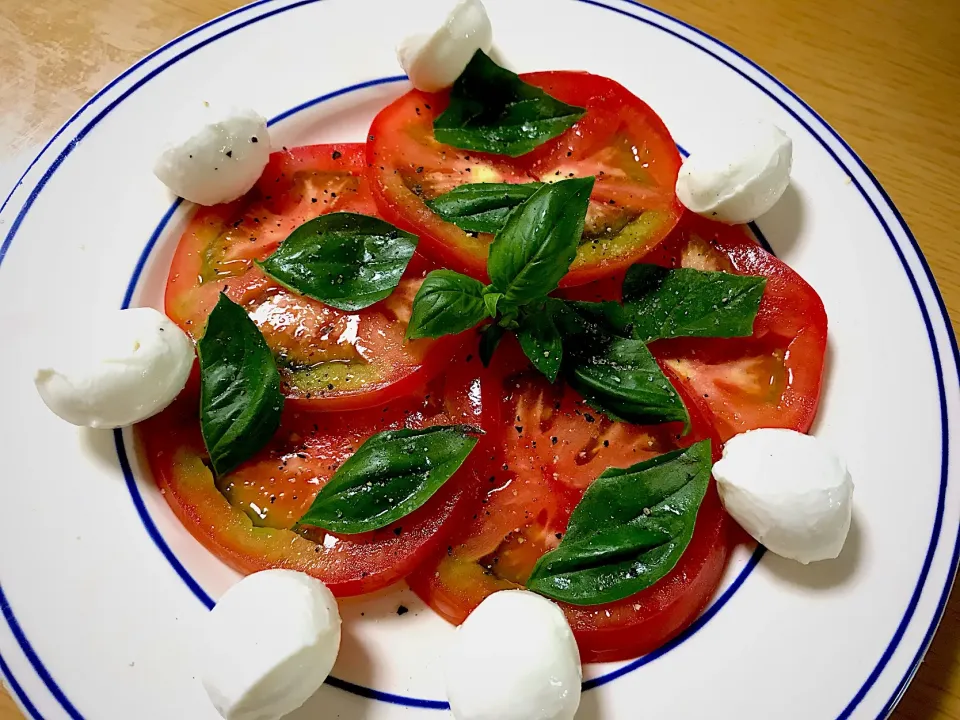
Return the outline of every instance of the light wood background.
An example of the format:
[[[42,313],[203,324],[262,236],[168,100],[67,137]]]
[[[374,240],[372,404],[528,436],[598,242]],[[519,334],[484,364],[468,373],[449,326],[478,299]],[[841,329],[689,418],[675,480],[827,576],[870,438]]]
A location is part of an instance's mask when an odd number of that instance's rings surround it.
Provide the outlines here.
[[[651,4],[705,30],[752,58],[785,82],[827,119],[865,160],[898,205],[920,242],[941,288],[956,328],[960,312],[960,242],[958,217],[960,190],[960,0],[649,0]],[[84,101],[128,65],[175,36],[242,3],[231,0],[0,0],[0,163],[34,152]],[[955,596],[921,669],[894,716],[899,720],[960,719],[960,596]],[[0,691],[0,720],[17,720],[21,716],[12,701]]]

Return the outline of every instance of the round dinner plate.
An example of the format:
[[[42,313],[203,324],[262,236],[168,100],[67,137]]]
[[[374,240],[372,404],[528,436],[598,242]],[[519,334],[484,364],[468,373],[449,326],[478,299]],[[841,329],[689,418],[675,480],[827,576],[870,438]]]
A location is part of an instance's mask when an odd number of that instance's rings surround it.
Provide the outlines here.
[[[422,8],[415,2],[376,0],[261,0],[197,28],[140,61],[93,98],[48,143],[0,209],[0,314],[4,338],[0,364],[2,415],[0,558],[0,666],[7,686],[28,718],[110,720],[217,719],[197,677],[195,641],[209,606],[238,578],[181,528],[137,456],[130,432],[77,430],[46,411],[30,377],[39,348],[56,347],[64,328],[110,307],[162,304],[162,289],[172,253],[192,207],[175,201],[152,174],[152,164],[177,110],[193,102],[247,104],[272,118],[274,146],[363,139],[374,113],[409,87],[397,68],[393,48]],[[659,112],[679,144],[691,152],[707,145],[715,122],[764,117],[794,138],[793,182],[783,200],[757,224],[775,252],[821,293],[829,318],[830,331],[822,406],[813,431],[845,456],[856,483],[853,527],[838,560],[803,567],[752,547],[738,551],[711,606],[687,632],[656,652],[632,662],[586,666],[580,719],[733,717],[741,720],[871,718],[888,715],[915,671],[943,612],[957,565],[960,480],[956,459],[960,406],[957,347],[942,299],[912,235],[879,183],[835,131],[786,87],[731,48],[661,13],[626,0],[487,0],[500,60],[517,70],[583,69],[615,78]],[[402,587],[370,597],[343,601],[344,646],[330,681],[292,718],[444,718],[443,652],[454,630]],[[236,632],[270,632],[269,619],[258,618]]]

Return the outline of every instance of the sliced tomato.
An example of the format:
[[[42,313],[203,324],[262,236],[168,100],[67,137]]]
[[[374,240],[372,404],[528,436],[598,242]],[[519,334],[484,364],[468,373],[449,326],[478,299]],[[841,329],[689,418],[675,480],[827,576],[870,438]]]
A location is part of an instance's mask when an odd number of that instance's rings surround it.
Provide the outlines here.
[[[221,291],[243,306],[258,325],[279,362],[285,396],[294,403],[312,409],[354,409],[375,406],[418,389],[442,368],[459,339],[404,341],[413,298],[425,274],[435,266],[420,256],[415,256],[395,292],[387,299],[359,312],[345,312],[290,291],[269,280],[252,262],[269,256],[296,227],[324,213],[342,210],[375,216],[377,212],[364,173],[364,146],[360,144],[306,146],[275,153],[253,191],[233,203],[198,210],[184,233],[175,253],[166,287],[165,313],[197,339]]]
[[[761,427],[781,427],[807,432],[812,425],[819,402],[827,339],[827,317],[821,300],[816,291],[792,269],[758,245],[743,226],[732,227],[704,219],[690,213],[652,260],[669,267],[690,267],[703,270],[721,270],[737,274],[764,276],[767,283],[751,337],[742,339],[682,339],[658,341],[650,349],[659,360],[673,369],[692,394],[702,397],[708,405],[723,441],[738,433]]]
[[[528,366],[514,340],[506,339],[494,358],[501,371],[487,382],[497,383],[502,402],[499,453],[480,475],[488,486],[445,552],[407,578],[417,594],[442,616],[459,625],[486,596],[500,590],[522,587],[540,556],[560,543],[571,513],[592,481],[607,467],[624,467],[709,437],[719,453],[719,441],[704,413],[704,406],[691,396],[683,397],[691,413],[692,431],[684,437],[680,423],[646,427],[611,421],[589,407],[573,390],[562,384],[551,385]],[[720,580],[733,539],[712,483],[698,517],[694,538],[676,567],[660,583],[622,602],[592,607],[562,606],[570,622],[585,662],[624,659],[652,650],[684,629],[708,603]]]
[[[170,408],[136,427],[138,440],[163,496],[188,530],[215,555],[235,569],[246,573],[275,567],[301,570],[322,579],[339,597],[376,591],[402,578],[432,554],[459,522],[458,505],[475,494],[488,452],[486,436],[458,472],[422,508],[384,529],[359,535],[337,535],[314,528],[290,530],[342,462],[373,433],[388,429],[425,427],[440,424],[467,423],[493,429],[498,426],[499,398],[485,395],[480,380],[481,367],[475,350],[470,357],[451,357],[448,374],[429,383],[424,396],[393,402],[379,409],[338,413],[286,412],[280,429],[267,447],[235,471],[215,481],[210,471],[197,420],[198,383],[194,382]]]
[[[751,337],[730,339],[710,338],[675,339],[652,342],[650,349],[661,363],[671,368],[692,394],[704,399],[723,442],[740,432],[762,427],[780,427],[808,432],[818,409],[827,338],[827,316],[817,292],[788,266],[757,244],[745,226],[726,226],[688,212],[671,236],[643,261],[670,267],[681,267],[766,277],[767,283]],[[585,286],[564,290],[566,298],[593,301],[620,300],[624,273],[617,273]]]
[[[486,258],[491,235],[467,233],[437,216],[425,203],[463,183],[551,181],[571,177],[596,176],[596,182],[578,255],[561,285],[570,286],[585,283],[637,261],[664,239],[682,214],[674,190],[681,159],[674,142],[660,118],[642,101],[613,80],[581,72],[544,72],[521,75],[526,82],[539,86],[558,99],[587,108],[587,114],[570,130],[525,156],[514,159],[461,150],[439,143],[433,135],[433,121],[448,104],[448,95],[411,91],[384,109],[372,123],[367,152],[374,196],[385,218],[421,236],[423,251],[447,266],[486,280]]]

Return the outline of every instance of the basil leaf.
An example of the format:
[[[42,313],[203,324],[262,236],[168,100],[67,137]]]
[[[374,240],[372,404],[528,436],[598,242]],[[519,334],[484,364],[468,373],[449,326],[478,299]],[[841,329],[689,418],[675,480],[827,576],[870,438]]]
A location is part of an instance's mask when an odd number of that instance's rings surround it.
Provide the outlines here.
[[[581,118],[587,111],[583,108],[569,105],[550,96],[540,89],[523,81],[514,73],[499,66],[479,49],[452,87],[448,108],[434,121],[435,138],[439,141],[455,147],[516,157],[529,152],[548,140],[562,134]]]
[[[424,505],[460,467],[478,442],[479,428],[463,425],[437,426],[416,430],[407,429],[383,431],[368,438],[351,457],[346,460],[316,496],[311,506],[297,524],[316,526],[330,531],[353,534],[380,529],[397,521]]]
[[[484,299],[484,286],[477,280],[450,270],[443,269],[429,272],[414,298],[411,317],[406,334],[408,339],[428,337],[434,338],[462,332],[474,326],[486,317],[486,307]]]
[[[245,310],[231,301],[225,294],[221,294],[209,316],[204,334],[197,345],[201,379],[200,421],[202,434],[216,476],[224,475],[255,454],[273,435],[279,426],[283,402],[280,386],[280,378],[274,357],[256,324],[250,319]]]
[[[596,605],[623,600],[653,585],[674,568],[691,540],[698,512],[708,486],[712,467],[710,440],[704,440],[686,449],[667,453],[625,469],[607,469],[589,487],[571,516],[566,533],[558,547],[542,556],[535,566],[527,584],[530,589],[552,599],[577,605]]]
[[[575,301],[564,301],[548,297],[548,303],[552,303],[553,315],[564,336],[578,335],[585,347],[591,347],[608,341],[614,337],[633,338],[633,315],[619,303],[610,301],[597,302]]]
[[[663,338],[686,337],[743,337],[752,335],[754,322],[766,284],[764,277],[741,276],[723,272],[708,272],[691,269],[679,269],[669,270],[655,265],[637,264],[628,269],[623,286],[624,305],[633,315],[635,337],[646,342]]]
[[[506,331],[501,325],[495,323],[486,327],[482,333],[479,346],[479,356],[484,367],[489,367],[490,362],[495,351]]]
[[[541,298],[556,288],[567,271],[577,252],[594,178],[590,177],[565,180],[546,185],[535,192],[531,198],[512,212],[503,228],[490,246],[488,260],[488,272],[494,287],[504,294],[504,299],[515,306]]]
[[[544,184],[535,182],[521,184],[499,183],[471,183],[460,186],[428,202],[427,205],[443,219],[456,225],[467,232],[496,233],[502,228],[512,210],[530,198]]]
[[[496,318],[497,314],[497,307],[499,302],[503,297],[502,293],[489,291],[493,288],[489,287],[485,289],[483,297],[484,304],[488,315],[492,318]]]
[[[680,397],[669,381],[644,343],[636,339],[615,338],[595,348],[579,351],[567,366],[565,375],[570,385],[579,392],[590,405],[614,419],[639,424],[655,424],[678,421],[689,425],[689,415]]]
[[[551,314],[544,307],[537,312],[526,312],[521,317],[516,335],[521,347],[529,360],[551,383],[555,381],[561,366],[563,355],[562,338]]]
[[[338,212],[319,216],[302,224],[289,235],[272,255],[257,264],[267,275],[289,289],[344,311],[355,311],[369,306],[389,296],[399,282],[417,246],[417,237],[377,218],[354,213]]]

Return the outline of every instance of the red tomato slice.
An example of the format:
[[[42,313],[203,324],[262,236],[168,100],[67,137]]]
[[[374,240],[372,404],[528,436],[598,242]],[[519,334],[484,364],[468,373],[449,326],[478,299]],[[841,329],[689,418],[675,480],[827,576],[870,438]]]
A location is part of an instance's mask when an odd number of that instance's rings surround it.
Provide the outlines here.
[[[663,340],[652,343],[650,349],[661,362],[672,369],[692,394],[704,399],[723,442],[740,432],[763,427],[781,427],[807,432],[812,425],[819,402],[827,336],[827,317],[820,297],[797,273],[757,244],[743,226],[728,226],[688,213],[670,237],[643,261],[670,267],[685,267],[767,277],[767,284],[751,337],[739,339],[700,338]],[[563,291],[564,297],[591,301],[620,299],[624,273],[617,273],[588,285]]]
[[[820,296],[797,273],[757,244],[743,227],[732,227],[704,219],[691,213],[687,215],[676,232],[651,260],[660,264],[767,277],[767,284],[750,339],[679,339],[654,342],[650,349],[660,361],[671,367],[692,393],[705,398],[719,433],[724,442],[737,433],[761,427],[779,427],[808,432],[818,409],[827,340],[827,318]]]
[[[358,312],[344,312],[288,290],[271,281],[252,262],[267,257],[299,225],[322,214],[338,210],[377,215],[363,170],[364,146],[359,144],[307,146],[273,154],[254,190],[233,203],[198,210],[183,235],[175,253],[167,283],[165,301],[166,314],[197,339],[221,291],[246,308],[277,357],[286,397],[309,410],[355,409],[375,406],[422,388],[427,379],[439,371],[460,339],[404,341],[413,298],[425,274],[435,266],[416,254],[395,292],[384,301]]]
[[[197,378],[169,409],[137,426],[137,436],[161,492],[186,528],[209,550],[230,566],[244,573],[279,567],[300,570],[322,579],[338,597],[373,592],[399,580],[433,554],[459,522],[458,504],[475,494],[490,442],[484,437],[458,473],[423,507],[387,528],[359,535],[336,535],[311,527],[295,533],[290,529],[338,467],[374,432],[404,427],[417,428],[440,424],[467,423],[495,429],[499,424],[499,400],[481,387],[481,368],[475,349],[471,357],[454,356],[444,377],[430,382],[424,396],[397,401],[378,409],[340,413],[312,413],[286,412],[281,428],[268,446],[237,470],[216,481],[208,467],[197,418],[198,390]]]
[[[587,114],[570,130],[525,156],[514,159],[459,150],[439,143],[433,135],[433,121],[448,104],[448,95],[410,91],[383,110],[372,123],[367,151],[374,195],[384,218],[421,236],[421,249],[444,265],[485,280],[487,253],[491,235],[472,235],[441,219],[424,202],[467,182],[525,182],[594,175],[597,179],[578,256],[561,284],[566,287],[585,283],[637,261],[664,239],[677,222],[682,210],[673,191],[682,158],[664,124],[646,104],[611,79],[580,72],[544,72],[521,75],[525,81],[543,88],[558,99],[587,108]]]
[[[496,383],[503,402],[498,455],[479,476],[486,477],[487,489],[445,553],[407,578],[410,585],[425,602],[449,621],[460,624],[485,597],[499,590],[522,587],[539,557],[559,544],[571,514],[588,486],[605,468],[626,466],[709,437],[718,453],[720,444],[698,400],[685,396],[693,424],[691,433],[683,437],[681,423],[645,427],[611,421],[588,407],[574,391],[562,384],[551,385],[528,366],[514,340],[506,339],[493,360],[500,368],[498,375],[485,381]],[[733,539],[713,485],[700,510],[693,540],[676,567],[655,586],[621,602],[586,608],[561,604],[572,626],[585,662],[624,659],[650,651],[680,632],[705,608],[720,580]]]

